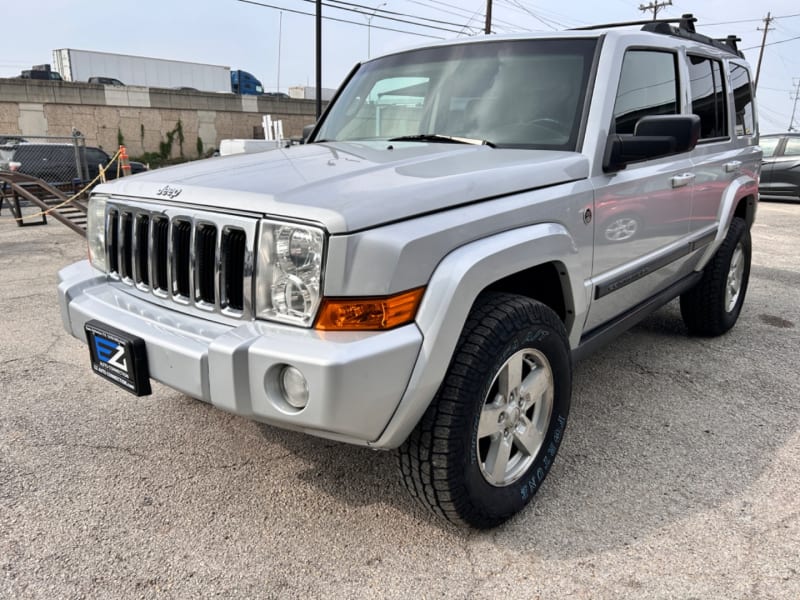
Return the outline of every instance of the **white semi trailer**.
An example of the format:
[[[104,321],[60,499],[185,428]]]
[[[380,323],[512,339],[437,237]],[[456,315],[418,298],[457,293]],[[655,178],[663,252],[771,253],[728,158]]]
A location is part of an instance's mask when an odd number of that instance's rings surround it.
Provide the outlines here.
[[[101,77],[114,78],[127,85],[170,88],[192,88],[199,91],[216,92],[231,92],[231,67],[172,60],[66,48],[53,50],[53,70],[59,72],[65,81],[87,82],[91,77]]]

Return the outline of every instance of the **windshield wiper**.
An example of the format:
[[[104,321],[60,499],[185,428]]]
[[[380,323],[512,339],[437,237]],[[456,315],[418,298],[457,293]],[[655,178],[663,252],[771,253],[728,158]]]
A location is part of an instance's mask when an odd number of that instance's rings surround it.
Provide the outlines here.
[[[418,134],[414,135],[408,135],[391,138],[387,140],[388,142],[409,141],[429,142],[440,143],[455,143],[477,145],[485,145],[494,148],[495,144],[490,141],[463,137],[434,134]]]

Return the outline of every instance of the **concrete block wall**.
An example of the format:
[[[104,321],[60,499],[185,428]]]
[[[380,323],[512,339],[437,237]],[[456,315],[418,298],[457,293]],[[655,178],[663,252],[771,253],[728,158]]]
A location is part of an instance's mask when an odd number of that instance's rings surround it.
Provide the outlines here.
[[[290,137],[301,136],[303,126],[315,121],[315,101],[309,100],[248,96],[129,86],[119,87],[79,83],[13,79],[0,79],[0,134],[70,136],[74,127],[85,136],[88,145],[100,146],[109,151],[116,150],[120,133],[131,156],[139,156],[147,152],[158,152],[162,143],[180,120],[184,135],[183,154],[189,158],[197,156],[197,138],[201,139],[205,151],[218,147],[221,139],[263,137],[262,116],[268,114],[283,121],[284,136]],[[180,154],[176,137],[172,149],[173,158]]]

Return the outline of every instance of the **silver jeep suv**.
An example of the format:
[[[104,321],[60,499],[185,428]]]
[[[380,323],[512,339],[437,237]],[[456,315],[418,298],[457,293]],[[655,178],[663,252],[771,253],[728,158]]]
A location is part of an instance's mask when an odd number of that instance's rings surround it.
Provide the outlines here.
[[[453,522],[483,528],[498,525],[524,507],[543,482],[564,435],[570,403],[572,363],[677,296],[688,332],[709,337],[725,333],[737,321],[747,290],[760,161],[750,70],[732,41],[719,42],[695,33],[691,17],[679,22],[533,35],[462,40],[387,55],[361,64],[350,75],[304,145],[162,169],[97,187],[91,198],[88,229],[90,259],[61,270],[59,292],[65,328],[88,342],[93,371],[136,394],[150,393],[150,378],[228,411],[278,426],[367,447],[398,450],[401,475],[411,493],[436,513]]]

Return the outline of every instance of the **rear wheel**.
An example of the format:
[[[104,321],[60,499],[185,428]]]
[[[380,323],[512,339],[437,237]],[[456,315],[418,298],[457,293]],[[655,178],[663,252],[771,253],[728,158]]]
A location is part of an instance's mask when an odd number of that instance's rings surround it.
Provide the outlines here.
[[[398,452],[402,478],[411,493],[433,512],[455,523],[481,528],[495,527],[523,508],[538,489],[552,464],[562,438],[568,414],[571,391],[571,357],[565,329],[557,315],[545,305],[521,296],[491,293],[479,298],[468,319],[442,386],[415,430]]]
[[[725,239],[716,253],[704,270],[702,278],[696,286],[681,296],[680,305],[683,320],[692,334],[707,336],[718,336],[730,330],[738,319],[744,301],[749,279],[751,256],[751,245],[750,232],[745,221],[738,217],[733,219]]]

